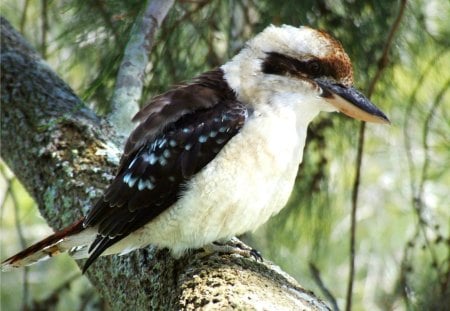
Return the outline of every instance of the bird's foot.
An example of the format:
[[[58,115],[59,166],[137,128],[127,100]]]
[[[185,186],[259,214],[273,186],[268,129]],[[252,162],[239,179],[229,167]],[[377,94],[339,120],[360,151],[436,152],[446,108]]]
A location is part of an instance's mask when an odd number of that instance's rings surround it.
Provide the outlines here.
[[[218,253],[235,254],[248,258],[252,257],[257,261],[264,261],[260,253],[260,252],[248,246],[235,237],[225,242],[221,241],[217,241],[207,245],[203,247],[206,254],[207,255],[218,252]]]

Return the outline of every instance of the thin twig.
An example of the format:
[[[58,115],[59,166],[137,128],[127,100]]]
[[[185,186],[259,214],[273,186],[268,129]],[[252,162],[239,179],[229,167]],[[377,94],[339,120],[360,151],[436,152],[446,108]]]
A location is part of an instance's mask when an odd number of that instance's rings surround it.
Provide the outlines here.
[[[423,145],[426,157],[422,169],[420,179],[415,176],[415,164],[412,149],[412,144],[409,132],[410,129],[409,124],[417,94],[424,81],[432,71],[435,65],[442,56],[446,54],[448,48],[442,48],[430,59],[416,82],[408,99],[408,103],[405,112],[403,123],[403,128],[404,146],[408,165],[411,194],[411,203],[414,212],[417,217],[417,227],[416,232],[411,240],[417,240],[419,233],[423,236],[425,245],[429,251],[433,262],[437,262],[437,257],[432,248],[429,240],[426,234],[425,226],[431,226],[423,216],[423,194],[429,160],[428,153],[427,135],[430,121],[436,107],[444,93],[448,88],[449,80],[441,90],[435,100],[432,108],[429,112],[427,117],[423,135]],[[400,272],[399,279],[404,289],[408,286],[403,267]],[[410,306],[410,299],[405,289],[402,296],[406,305]],[[406,266],[408,258],[404,257],[402,260],[402,267]],[[405,248],[407,250],[408,244]]]
[[[356,233],[356,219],[357,205],[361,173],[361,167],[364,148],[365,128],[365,122],[361,122],[359,130],[359,135],[357,153],[355,172],[355,177],[353,185],[352,194],[351,223],[350,248],[349,278],[348,283],[346,301],[346,306],[345,310],[350,311],[352,307],[352,298],[355,269],[355,255]],[[376,84],[380,78],[382,73],[388,64],[388,59],[389,51],[393,42],[394,36],[398,29],[406,7],[407,0],[401,0],[398,14],[388,34],[383,50],[382,55],[378,63],[378,69],[369,86],[367,94],[370,99],[374,91]]]
[[[359,137],[357,150],[356,167],[355,177],[353,185],[352,194],[351,222],[350,247],[350,260],[349,277],[347,291],[346,302],[346,306],[345,310],[350,311],[352,307],[352,299],[353,287],[355,268],[355,255],[356,233],[356,219],[357,203],[360,180],[360,171],[362,160],[363,150],[365,135],[365,123],[361,122],[359,130]]]
[[[434,251],[428,238],[426,233],[425,228],[426,223],[422,221],[423,201],[424,194],[425,190],[425,183],[427,179],[430,162],[429,147],[429,134],[430,130],[431,122],[436,110],[442,102],[442,99],[447,91],[450,84],[450,80],[448,79],[437,95],[432,106],[429,111],[425,119],[425,123],[423,131],[422,139],[423,149],[425,154],[425,158],[422,167],[421,176],[419,184],[418,191],[417,195],[415,195],[416,200],[414,200],[419,206],[415,209],[419,219],[418,225],[420,226],[423,237],[428,250],[429,250],[432,262],[436,264],[436,269],[439,269],[437,262],[438,262],[437,255]],[[438,271],[438,274],[441,274],[441,271]]]
[[[24,5],[21,16],[20,20],[20,24],[19,29],[21,33],[24,33],[27,17],[27,14],[29,6],[30,0],[26,0],[24,3]]]
[[[132,28],[130,38],[125,49],[123,58],[120,66],[112,99],[112,110],[108,117],[109,121],[116,126],[117,132],[126,137],[132,129],[133,125],[130,119],[139,110],[139,102],[141,98],[145,73],[145,70],[148,64],[148,56],[154,44],[154,38],[157,30],[170,9],[174,4],[174,0],[156,0],[147,2],[142,13],[137,18]]]
[[[3,212],[8,196],[11,198],[13,204],[14,210],[14,217],[15,225],[21,248],[25,248],[27,243],[26,242],[22,228],[22,226],[19,215],[19,204],[12,188],[12,184],[16,178],[14,177],[7,177],[2,168],[1,171],[2,175],[6,178],[7,187],[5,192],[4,199],[1,203],[0,207]],[[22,294],[23,292],[22,305],[21,310],[27,310],[27,306],[29,299],[29,283],[28,281],[29,271],[28,267],[24,267],[22,277]]]
[[[16,178],[12,178],[8,180],[8,192],[13,202],[14,209],[15,225],[19,239],[22,250],[27,246],[26,240],[22,229],[22,225],[19,214],[19,202],[18,202],[15,194],[12,190],[12,184]],[[24,267],[22,276],[22,280],[23,284],[22,287],[23,294],[22,305],[22,310],[26,310],[29,300],[29,283],[28,279],[29,273],[29,267]]]
[[[422,85],[425,79],[432,71],[435,65],[442,56],[447,52],[447,48],[445,46],[435,54],[428,62],[425,68],[422,72],[420,76],[417,80],[408,99],[407,104],[405,111],[403,123],[403,129],[404,145],[408,166],[409,173],[412,202],[413,207],[415,205],[415,201],[417,190],[417,186],[415,183],[416,179],[414,171],[415,166],[414,159],[412,152],[412,145],[409,133],[409,123],[416,98],[417,93]]]
[[[319,269],[315,266],[313,262],[309,262],[309,269],[312,275],[314,280],[325,297],[331,304],[332,306],[332,310],[336,311],[340,311],[336,300],[332,293],[330,291],[322,281]]]
[[[47,58],[47,43],[48,23],[48,5],[47,0],[41,0],[41,12],[42,16],[41,35],[41,50],[42,58],[45,59]]]

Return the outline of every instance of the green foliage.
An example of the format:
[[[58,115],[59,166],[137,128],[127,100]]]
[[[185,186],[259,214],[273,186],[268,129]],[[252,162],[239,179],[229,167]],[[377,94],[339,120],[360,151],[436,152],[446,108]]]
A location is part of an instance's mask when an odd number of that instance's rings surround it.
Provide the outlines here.
[[[143,104],[151,97],[166,90],[170,85],[184,81],[197,74],[220,65],[236,53],[246,40],[269,24],[308,25],[328,31],[340,40],[353,61],[356,86],[365,91],[380,66],[387,66],[376,86],[372,100],[388,114],[392,122],[390,127],[371,125],[367,127],[358,214],[356,267],[357,271],[354,292],[355,309],[392,309],[398,307],[411,310],[444,308],[450,285],[450,212],[448,208],[450,177],[450,96],[449,91],[450,72],[450,3],[444,0],[414,0],[409,2],[385,64],[379,62],[390,28],[398,13],[399,3],[395,1],[351,1],[275,1],[271,0],[207,1],[177,1],[161,27],[147,68]],[[311,275],[308,264],[312,262],[319,268],[324,282],[343,307],[348,273],[350,223],[349,219],[351,190],[354,176],[357,138],[357,123],[353,120],[334,114],[321,116],[311,127],[303,161],[291,200],[281,213],[251,237],[253,245],[298,279],[300,283],[320,294],[320,287]],[[122,54],[132,25],[145,2],[136,0],[130,1],[8,1],[2,1],[1,11],[46,58],[49,63],[75,90],[90,105],[100,113],[107,112]],[[2,275],[2,309],[17,309],[20,304],[19,282],[14,282],[12,275]],[[32,266],[29,282],[52,282],[76,268],[65,262],[53,264],[60,271],[47,276],[48,265]],[[13,217],[14,203],[3,204],[2,215],[2,236],[12,237],[16,225]],[[30,202],[19,202],[21,226],[33,227],[38,219]],[[2,240],[2,258],[18,249],[18,240]],[[33,299],[43,299],[42,290],[36,286],[31,292]],[[16,196],[22,198],[24,190],[16,190]],[[36,234],[28,240],[37,239],[40,234]],[[67,310],[68,306],[60,306],[60,310]]]

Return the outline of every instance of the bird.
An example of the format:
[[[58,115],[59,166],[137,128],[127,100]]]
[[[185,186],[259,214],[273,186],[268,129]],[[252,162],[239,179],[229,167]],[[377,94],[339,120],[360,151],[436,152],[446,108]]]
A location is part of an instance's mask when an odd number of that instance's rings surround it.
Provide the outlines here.
[[[2,270],[25,266],[67,251],[74,259],[88,258],[83,267],[83,273],[101,255],[122,254],[151,245],[169,249],[176,259],[194,248],[219,251],[243,249],[226,244],[234,237],[256,229],[285,206],[293,189],[299,166],[302,161],[308,125],[321,112],[341,112],[349,117],[367,122],[390,124],[387,116],[359,91],[353,85],[353,70],[351,61],[340,42],[325,31],[304,26],[270,25],[246,43],[236,55],[223,65],[204,73],[153,98],[132,119],[138,124],[127,139],[116,176],[98,201],[83,218],[2,262]]]

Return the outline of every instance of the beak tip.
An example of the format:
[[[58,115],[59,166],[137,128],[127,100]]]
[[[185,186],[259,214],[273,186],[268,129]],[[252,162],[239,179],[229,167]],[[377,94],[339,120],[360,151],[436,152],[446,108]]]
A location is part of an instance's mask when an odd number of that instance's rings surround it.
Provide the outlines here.
[[[390,120],[383,112],[379,111],[379,113],[377,113],[377,117],[378,116],[380,121],[379,123],[390,125],[392,124]]]

